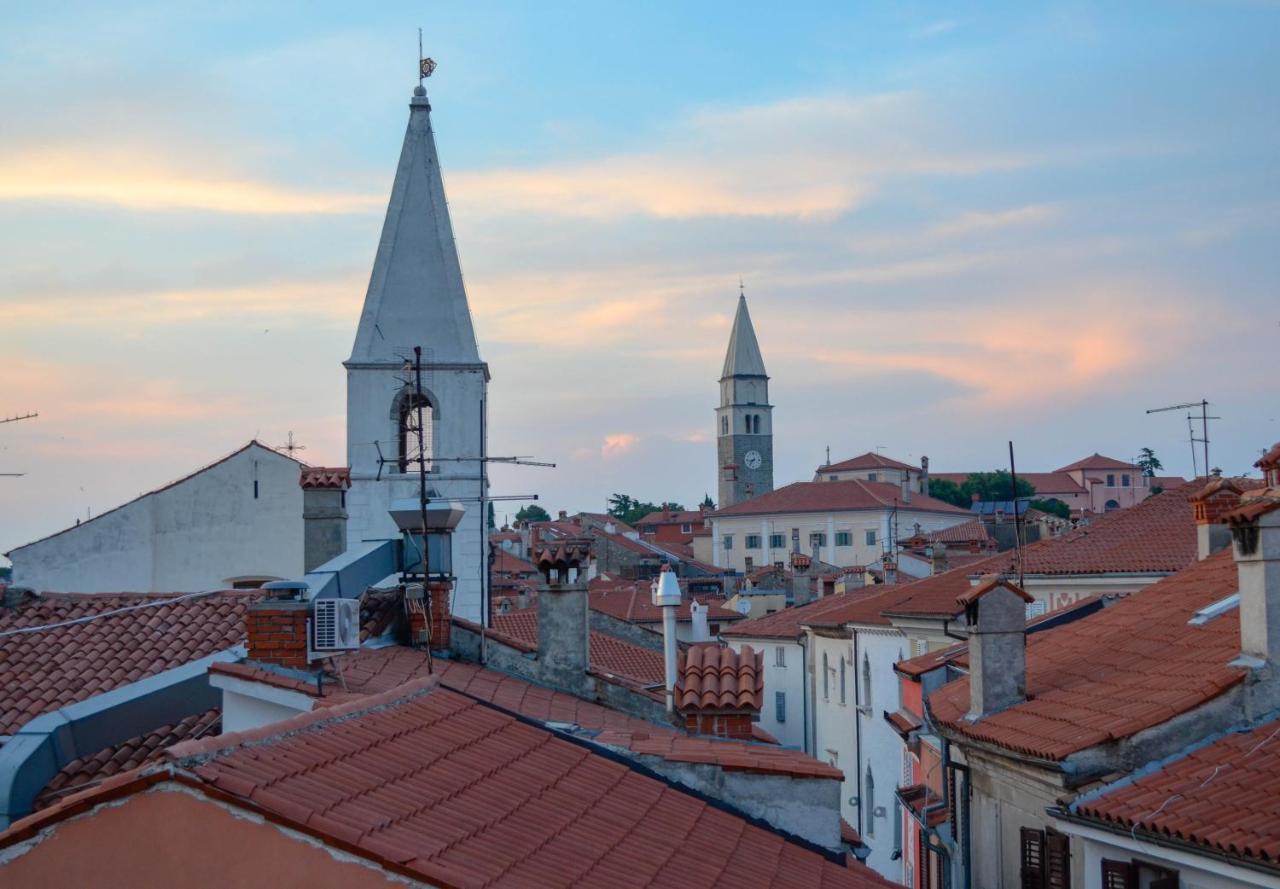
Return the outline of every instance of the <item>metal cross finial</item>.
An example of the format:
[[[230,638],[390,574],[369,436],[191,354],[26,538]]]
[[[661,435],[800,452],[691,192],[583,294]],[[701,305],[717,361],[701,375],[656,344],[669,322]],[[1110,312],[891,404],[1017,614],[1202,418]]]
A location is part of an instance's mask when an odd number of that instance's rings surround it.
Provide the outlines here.
[[[421,87],[424,79],[431,76],[436,67],[435,61],[430,58],[423,56],[422,29],[418,28],[419,44],[419,86]]]
[[[740,296],[745,296],[744,289],[744,285],[742,277],[740,275]]]
[[[296,451],[304,450],[307,446],[296,443],[293,432],[289,431],[287,437],[287,442],[277,448],[282,450],[292,457]]]

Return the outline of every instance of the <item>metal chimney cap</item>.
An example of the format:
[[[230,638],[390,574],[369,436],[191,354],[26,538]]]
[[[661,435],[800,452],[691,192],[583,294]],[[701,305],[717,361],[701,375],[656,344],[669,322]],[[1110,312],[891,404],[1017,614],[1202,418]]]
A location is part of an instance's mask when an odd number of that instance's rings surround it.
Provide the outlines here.
[[[441,499],[429,501],[426,508],[427,531],[451,531],[457,527],[465,513],[465,509],[460,501]],[[401,531],[422,531],[422,511],[420,503],[416,498],[406,498],[393,501],[389,513]]]
[[[674,573],[670,570],[670,566],[664,566],[653,586],[652,593],[652,604],[661,607],[678,607],[682,599],[678,582]]]

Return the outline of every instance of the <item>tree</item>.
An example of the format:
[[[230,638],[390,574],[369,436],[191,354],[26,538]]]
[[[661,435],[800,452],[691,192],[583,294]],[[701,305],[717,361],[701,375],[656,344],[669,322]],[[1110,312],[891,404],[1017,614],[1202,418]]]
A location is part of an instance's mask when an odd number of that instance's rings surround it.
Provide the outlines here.
[[[1156,456],[1151,448],[1145,447],[1141,449],[1138,459],[1135,461],[1137,466],[1141,469],[1142,475],[1149,478],[1154,477],[1157,471],[1163,470],[1163,466],[1160,460]]]
[[[716,504],[708,492],[700,503],[700,507],[708,511],[715,510]]]
[[[971,499],[963,493],[959,484],[948,479],[933,478],[929,479],[929,495],[943,501],[962,508],[969,508]]]
[[[614,494],[609,498],[608,514],[618,520],[630,525],[634,525],[642,518],[653,512],[662,510],[679,511],[685,511],[685,507],[679,503],[671,502],[664,503],[660,506],[646,501],[641,501],[624,494]]]
[[[1063,519],[1070,519],[1070,507],[1062,501],[1056,498],[1050,498],[1046,500],[1031,500],[1030,506],[1046,513],[1051,514]]]
[[[532,504],[522,507],[516,514],[516,520],[519,522],[541,522],[550,521],[551,518],[547,511],[537,504]]]
[[[1015,493],[1011,474],[1005,470],[997,470],[990,472],[970,473],[965,481],[961,484],[960,489],[965,498],[965,505],[972,501],[972,495],[976,493],[979,501],[1006,501],[1014,499]],[[1016,497],[1032,497],[1036,494],[1034,487],[1024,479],[1018,479]]]
[[[489,530],[496,530],[496,515],[494,503],[489,501],[488,506],[487,524]]]

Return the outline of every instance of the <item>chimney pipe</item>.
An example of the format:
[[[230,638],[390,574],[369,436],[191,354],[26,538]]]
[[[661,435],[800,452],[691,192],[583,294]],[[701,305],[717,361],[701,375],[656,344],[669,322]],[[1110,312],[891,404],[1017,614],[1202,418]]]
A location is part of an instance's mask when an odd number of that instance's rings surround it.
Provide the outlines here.
[[[589,560],[591,540],[583,538],[565,538],[540,544],[535,554],[535,563],[543,576],[537,599],[539,639],[537,661],[538,677],[543,684],[578,694],[584,693],[590,687],[587,676],[590,660],[589,602],[585,567]]]
[[[658,577],[652,584],[652,604],[661,608],[663,615],[663,638],[666,708],[668,713],[674,713],[674,692],[676,681],[677,644],[676,629],[676,610],[681,602],[681,594],[677,580],[669,565],[663,565]]]
[[[921,458],[921,477],[920,481],[921,489],[921,493],[925,496],[929,496],[929,459],[926,455]]]
[[[304,535],[304,572],[308,572],[345,552],[347,541],[347,525],[348,515],[345,505],[345,493],[351,484],[349,467],[302,467],[299,480],[303,499],[302,511]]]
[[[1026,697],[1026,605],[1034,602],[1034,598],[1009,580],[993,577],[981,582],[957,598],[956,603],[964,607],[969,636],[969,656],[970,708],[965,718],[971,723],[1025,701]]]
[[[1245,500],[1239,508],[1222,516],[1231,529],[1239,585],[1241,646],[1243,659],[1247,665],[1280,664],[1280,489],[1268,488],[1261,495]]]
[[[708,619],[708,606],[701,604],[695,599],[691,599],[690,606],[691,611],[692,641],[697,642],[711,641]]]

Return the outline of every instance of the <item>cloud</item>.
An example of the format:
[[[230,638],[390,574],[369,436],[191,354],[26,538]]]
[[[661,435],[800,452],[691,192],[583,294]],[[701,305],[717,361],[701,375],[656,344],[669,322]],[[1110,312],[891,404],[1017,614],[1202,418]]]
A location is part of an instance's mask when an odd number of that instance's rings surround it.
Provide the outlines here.
[[[635,434],[629,433],[614,433],[605,436],[600,450],[601,459],[609,459],[621,456],[631,450],[639,440]]]
[[[640,215],[669,219],[722,216],[828,219],[864,204],[889,177],[908,175],[963,177],[1071,159],[1070,150],[1014,151],[963,144],[962,138],[933,121],[941,113],[923,97],[909,92],[869,97],[805,97],[743,108],[700,111],[681,119],[660,145],[649,151],[569,164],[459,172],[449,176],[450,193],[474,212],[491,214],[536,213],[604,219]]]
[[[145,211],[192,211],[263,216],[375,213],[385,208],[386,195],[307,189],[232,174],[211,172],[200,162],[185,168],[152,147],[95,144],[92,149],[46,147],[0,156],[0,202],[82,203]]]

